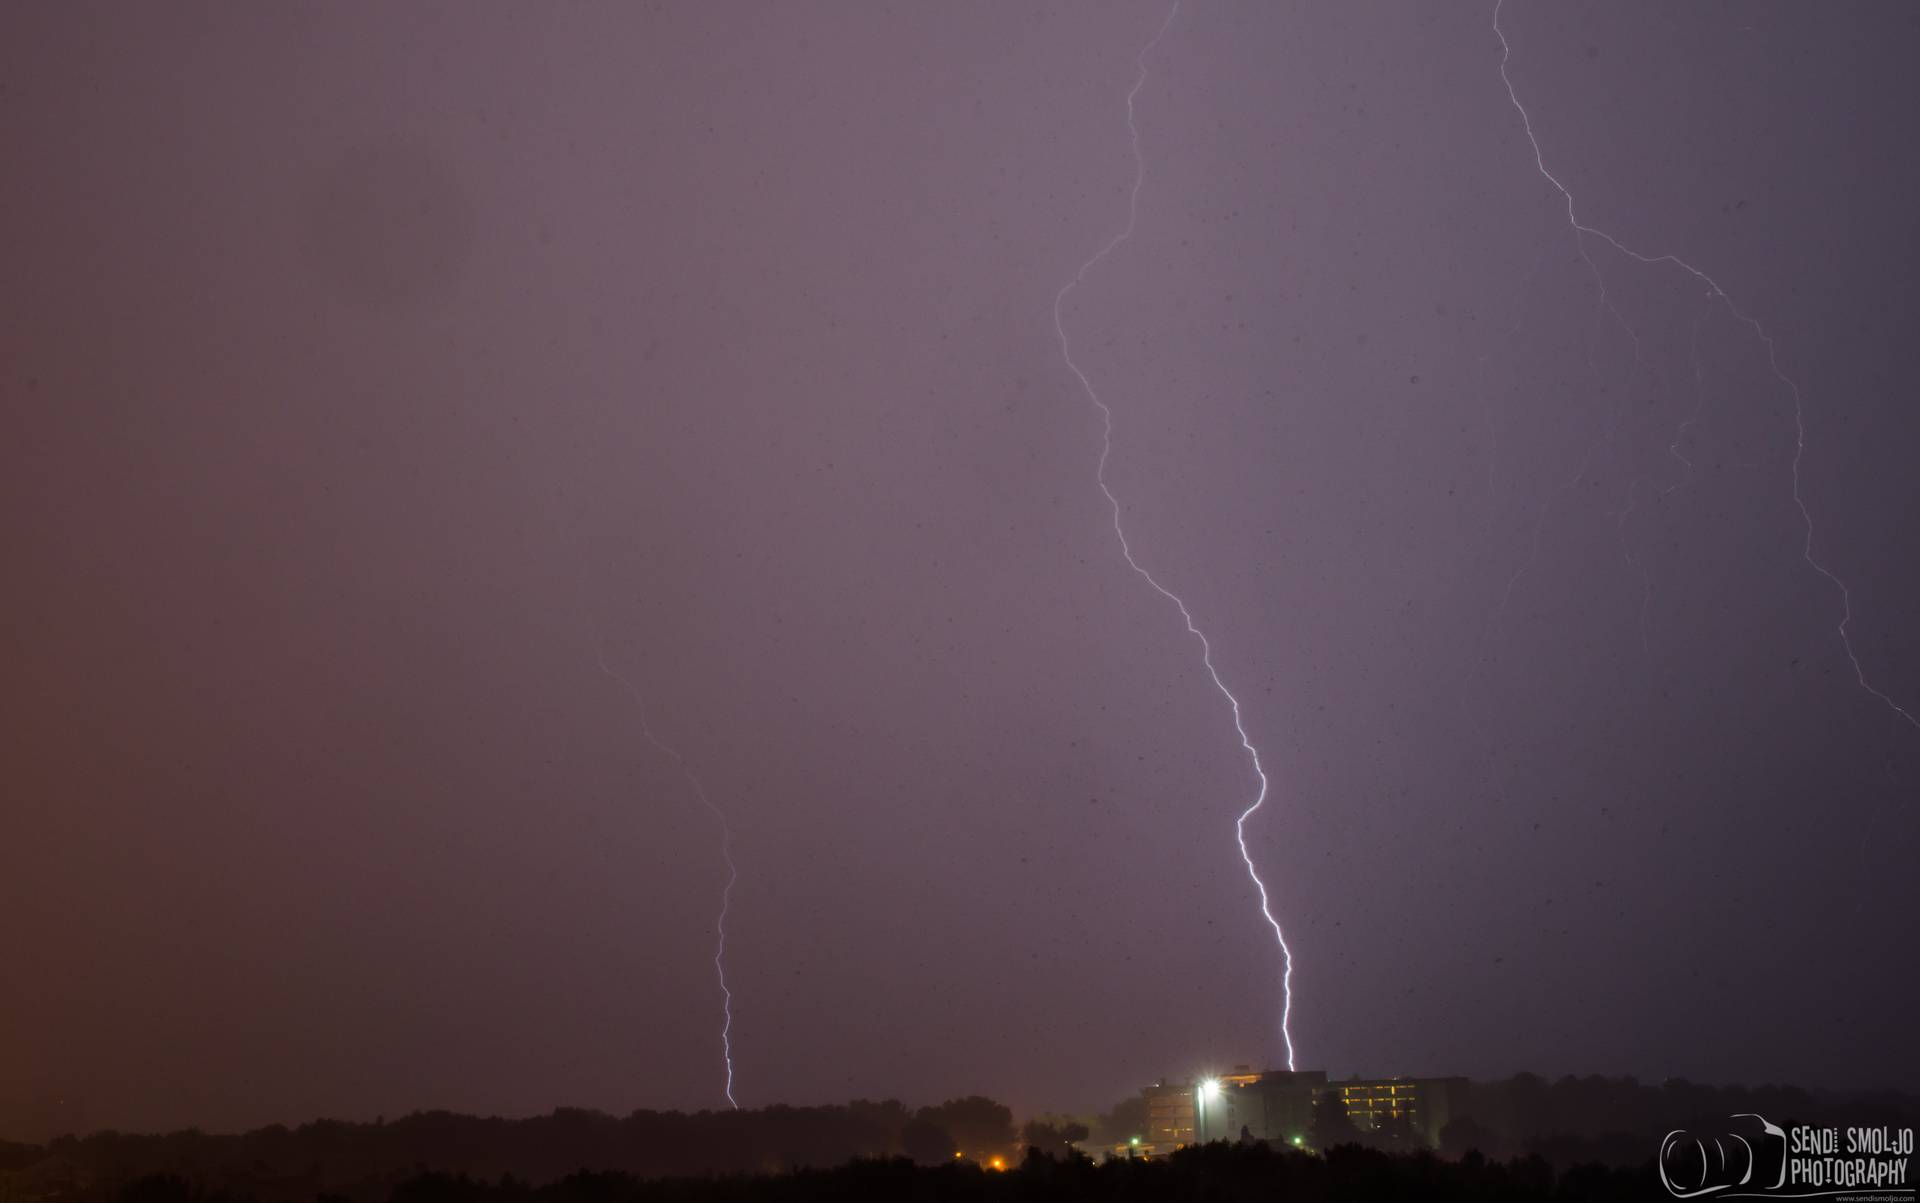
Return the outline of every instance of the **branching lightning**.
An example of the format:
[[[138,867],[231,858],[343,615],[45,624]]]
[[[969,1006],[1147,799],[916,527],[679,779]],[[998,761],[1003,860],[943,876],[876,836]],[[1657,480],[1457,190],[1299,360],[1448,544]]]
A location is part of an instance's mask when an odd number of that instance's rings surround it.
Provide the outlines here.
[[[1814,556],[1815,523],[1801,490],[1801,466],[1807,446],[1802,393],[1797,383],[1780,368],[1775,340],[1756,319],[1739,309],[1715,278],[1672,253],[1649,255],[1626,245],[1606,231],[1579,221],[1573,194],[1548,168],[1528,111],[1519,98],[1508,71],[1512,51],[1499,19],[1505,0],[1495,0],[1491,25],[1503,49],[1498,71],[1512,105],[1521,118],[1540,175],[1564,198],[1566,215],[1581,256],[1599,279],[1599,271],[1587,253],[1587,237],[1593,237],[1627,258],[1647,266],[1666,264],[1679,268],[1706,287],[1708,297],[1719,302],[1733,319],[1751,329],[1765,350],[1769,369],[1787,390],[1792,401],[1796,441],[1791,463],[1792,496],[1802,518],[1804,531],[1802,550],[1804,562],[1833,585],[1842,600],[1842,617],[1836,629],[1859,686],[1916,729],[1920,729],[1920,719],[1870,682],[1852,643],[1848,628],[1853,618],[1850,589],[1842,579]]]
[[[1073,357],[1062,313],[1064,301],[1092,270],[1132,237],[1138,219],[1138,201],[1146,173],[1135,116],[1135,100],[1148,75],[1147,58],[1171,27],[1181,8],[1180,0],[1175,0],[1158,30],[1136,55],[1137,75],[1126,96],[1127,123],[1136,171],[1129,194],[1127,219],[1122,230],[1084,262],[1055,296],[1051,312],[1064,361],[1102,418],[1103,440],[1095,478],[1111,509],[1112,525],[1127,565],[1178,610],[1188,633],[1200,642],[1203,663],[1216,689],[1229,703],[1236,732],[1259,782],[1255,798],[1237,817],[1235,832],[1240,856],[1258,893],[1261,913],[1275,935],[1282,959],[1282,1011],[1280,1023],[1288,1070],[1295,1069],[1295,1053],[1290,1031],[1292,955],[1280,925],[1272,913],[1268,891],[1256,868],[1246,841],[1246,823],[1266,802],[1270,782],[1244,725],[1240,703],[1221,677],[1213,661],[1211,643],[1195,621],[1184,600],[1161,583],[1136,558],[1123,528],[1121,503],[1107,482],[1106,469],[1113,450],[1113,413]]]
[[[723,1024],[720,1035],[725,1072],[724,1092],[731,1107],[738,1111],[739,1105],[734,1095],[734,1069],[731,1050],[732,998],[725,972],[726,928],[732,890],[739,874],[731,852],[732,830],[724,812],[711,801],[701,781],[682,754],[652,729],[646,699],[632,684],[609,666],[604,655],[596,650],[597,663],[602,672],[627,693],[638,709],[642,734],[650,745],[673,762],[696,799],[715,819],[721,830],[721,849],[727,875],[715,924],[716,941],[713,962],[723,1002]]]

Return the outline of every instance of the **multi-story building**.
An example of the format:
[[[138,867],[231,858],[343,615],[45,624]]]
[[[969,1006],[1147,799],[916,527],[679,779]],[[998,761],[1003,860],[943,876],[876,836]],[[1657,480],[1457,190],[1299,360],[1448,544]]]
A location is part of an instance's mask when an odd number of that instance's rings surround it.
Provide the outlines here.
[[[1418,1079],[1412,1078],[1363,1079],[1329,1082],[1324,1071],[1270,1071],[1257,1074],[1240,1065],[1235,1072],[1205,1079],[1195,1085],[1169,1084],[1148,1095],[1151,1113],[1170,1117],[1165,1129],[1155,1129],[1154,1140],[1172,1148],[1186,1143],[1249,1139],[1280,1145],[1307,1148],[1334,1126],[1318,1122],[1317,1109],[1331,1104],[1341,1107],[1356,1134],[1364,1141],[1384,1140],[1434,1148],[1455,1110],[1466,1080],[1459,1078]]]
[[[1158,1151],[1169,1151],[1195,1142],[1196,1086],[1193,1082],[1172,1081],[1159,1083],[1142,1091],[1148,1110],[1148,1127],[1145,1144]]]
[[[1333,1083],[1329,1089],[1337,1093],[1351,1123],[1362,1133],[1401,1133],[1428,1147],[1437,1147],[1441,1131],[1445,1128],[1464,1092],[1466,1078],[1421,1079],[1397,1078],[1369,1080],[1357,1079]]]
[[[1257,1074],[1240,1065],[1235,1072],[1204,1080],[1195,1091],[1197,1139],[1202,1142],[1249,1139],[1295,1147],[1306,1146],[1315,1131],[1314,1110],[1319,1093],[1327,1087],[1325,1071],[1269,1071]]]

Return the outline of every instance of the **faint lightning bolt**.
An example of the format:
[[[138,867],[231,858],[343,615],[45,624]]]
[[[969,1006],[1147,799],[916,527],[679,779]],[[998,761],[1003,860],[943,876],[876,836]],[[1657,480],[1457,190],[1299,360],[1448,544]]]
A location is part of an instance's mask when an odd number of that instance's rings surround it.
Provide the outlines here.
[[[1689,358],[1694,398],[1694,405],[1688,415],[1676,428],[1667,450],[1669,455],[1684,467],[1682,479],[1660,490],[1663,497],[1691,483],[1695,469],[1693,461],[1681,452],[1680,448],[1691,428],[1698,424],[1705,406],[1704,375],[1699,350],[1699,337],[1705,315],[1696,316],[1690,337]]]
[[[1135,118],[1135,100],[1148,75],[1146,60],[1174,22],[1181,8],[1180,0],[1175,0],[1161,26],[1136,55],[1137,76],[1126,95],[1127,124],[1136,171],[1129,195],[1128,214],[1124,228],[1082,264],[1053,300],[1052,315],[1063,359],[1103,419],[1103,443],[1095,478],[1111,509],[1113,528],[1128,566],[1177,608],[1187,631],[1201,643],[1203,663],[1215,687],[1230,705],[1234,726],[1259,782],[1256,797],[1239,815],[1234,828],[1240,856],[1258,892],[1261,913],[1273,931],[1282,957],[1283,1004],[1280,1025],[1289,1071],[1295,1069],[1295,1053],[1290,1031],[1292,956],[1281,927],[1271,911],[1269,895],[1248,848],[1245,831],[1247,821],[1265,804],[1270,784],[1243,723],[1240,702],[1223,681],[1213,662],[1211,645],[1182,598],[1160,583],[1135,557],[1123,528],[1121,503],[1106,481],[1106,468],[1113,449],[1113,412],[1098,394],[1084,370],[1074,360],[1061,310],[1066,297],[1085,280],[1086,274],[1132,237],[1137,222],[1139,198],[1146,170]]]
[[[732,832],[725,813],[711,801],[701,781],[678,750],[658,736],[651,726],[648,705],[643,695],[627,680],[609,666],[603,653],[596,647],[596,660],[601,671],[627,693],[638,709],[643,736],[654,748],[672,761],[699,802],[714,818],[720,826],[722,855],[727,871],[727,879],[722,891],[720,908],[715,923],[716,942],[713,963],[723,1000],[723,1024],[720,1036],[725,1071],[724,1092],[731,1107],[738,1111],[739,1105],[733,1093],[734,1069],[731,1050],[732,998],[725,972],[726,922],[729,914],[731,893],[739,874],[731,852]]]
[[[1647,255],[1626,245],[1607,232],[1579,221],[1572,192],[1548,169],[1528,112],[1519,98],[1507,70],[1512,51],[1499,19],[1505,0],[1495,0],[1491,25],[1503,49],[1498,71],[1512,104],[1520,116],[1534,156],[1537,170],[1565,199],[1568,224],[1574,233],[1583,258],[1593,267],[1585,252],[1585,237],[1591,235],[1626,257],[1644,265],[1672,264],[1706,286],[1710,298],[1717,300],[1735,320],[1751,329],[1765,349],[1770,372],[1786,387],[1792,399],[1796,442],[1791,464],[1792,496],[1804,522],[1803,560],[1837,589],[1842,602],[1842,617],[1836,629],[1844,651],[1855,672],[1859,686],[1918,730],[1920,719],[1869,682],[1848,631],[1853,616],[1850,590],[1843,580],[1814,556],[1815,523],[1801,490],[1800,468],[1807,447],[1803,399],[1799,386],[1779,367],[1776,343],[1759,322],[1739,309],[1719,283],[1705,272],[1674,254]]]

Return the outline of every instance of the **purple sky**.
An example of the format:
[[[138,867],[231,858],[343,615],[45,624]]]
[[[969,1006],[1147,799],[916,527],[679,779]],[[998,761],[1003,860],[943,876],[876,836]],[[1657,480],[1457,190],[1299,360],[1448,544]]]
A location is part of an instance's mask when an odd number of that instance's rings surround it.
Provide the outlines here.
[[[0,13],[0,414],[0,935],[0,1136],[469,1110],[723,1105],[711,939],[723,868],[717,831],[597,657],[633,683],[735,829],[729,965],[742,1104],[990,1093],[1022,1109],[1103,1105],[1161,1075],[1280,1058],[1278,961],[1232,839],[1255,782],[1179,614],[1126,568],[1094,478],[1100,422],[1060,358],[1053,295],[1124,222],[1133,170],[1124,98],[1163,4],[13,4]],[[1192,606],[1275,784],[1248,836],[1292,945],[1299,1064],[1340,1073],[1596,1072],[1835,1086],[1911,1083],[1920,730],[1858,684],[1839,634],[1842,593],[1805,560],[1794,405],[1758,338],[1686,272],[1577,240],[1503,85],[1491,5],[1187,3],[1154,51],[1136,104],[1146,171],[1136,231],[1064,306],[1076,356],[1116,414],[1112,483],[1137,556]],[[1874,689],[1920,714],[1920,341],[1914,210],[1920,8],[1891,4],[1513,4],[1502,13],[1513,83],[1584,224],[1706,270],[1765,329],[1802,397],[1814,557],[1851,587],[1851,644]]]

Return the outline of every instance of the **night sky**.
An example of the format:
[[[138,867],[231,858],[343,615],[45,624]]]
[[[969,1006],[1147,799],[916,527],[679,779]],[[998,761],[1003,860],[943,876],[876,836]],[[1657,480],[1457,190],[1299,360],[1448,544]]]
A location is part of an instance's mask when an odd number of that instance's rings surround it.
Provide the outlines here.
[[[1020,1109],[1104,1106],[1160,1076],[1281,1059],[1279,959],[1233,839],[1257,781],[1177,609],[1127,568],[1096,479],[1101,422],[1060,355],[1053,296],[1125,224],[1134,170],[1125,97],[1166,5],[1127,4],[10,4],[0,15],[0,1103],[0,1136],[463,1111],[724,1106],[713,924],[726,874],[719,824],[645,728],[680,754],[733,829],[727,966],[741,1104],[989,1093]],[[1192,608],[1273,783],[1246,834],[1293,950],[1298,1064],[1339,1074],[1577,1072],[1842,1087],[1912,1084],[1919,817],[1920,567],[1917,7],[1904,4],[1507,4],[1508,76],[1580,220],[1648,258],[1674,254],[1720,285],[1577,234],[1506,89],[1491,5],[1185,3],[1144,62],[1138,226],[1061,306],[1076,358],[1114,413],[1113,487],[1136,556]]]

